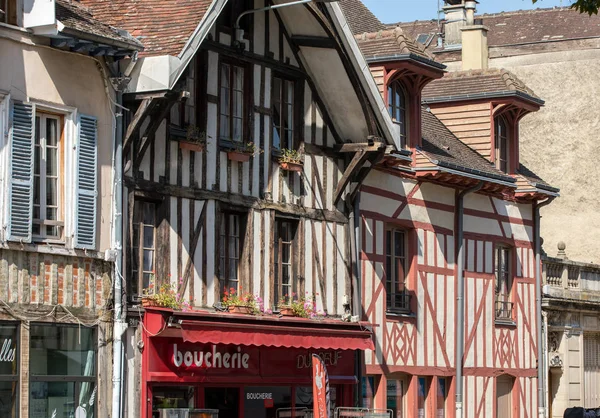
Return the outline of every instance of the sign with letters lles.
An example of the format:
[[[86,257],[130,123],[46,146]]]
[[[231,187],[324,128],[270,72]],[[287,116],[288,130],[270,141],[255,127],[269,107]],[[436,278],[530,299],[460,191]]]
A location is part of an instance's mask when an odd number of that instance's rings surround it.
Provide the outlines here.
[[[15,359],[16,348],[13,344],[12,339],[6,339],[2,341],[0,352],[0,362],[10,362],[12,363]]]

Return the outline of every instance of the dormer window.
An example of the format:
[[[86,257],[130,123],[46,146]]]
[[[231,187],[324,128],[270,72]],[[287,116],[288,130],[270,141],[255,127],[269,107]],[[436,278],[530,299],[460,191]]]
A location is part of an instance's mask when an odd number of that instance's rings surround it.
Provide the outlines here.
[[[393,81],[388,88],[388,108],[393,121],[397,127],[401,140],[402,147],[405,147],[407,143],[406,139],[407,107],[407,96],[405,88],[400,81]]]
[[[498,116],[495,120],[495,164],[497,168],[503,172],[508,173],[509,169],[509,143],[510,139],[509,128],[509,124],[504,116]]]

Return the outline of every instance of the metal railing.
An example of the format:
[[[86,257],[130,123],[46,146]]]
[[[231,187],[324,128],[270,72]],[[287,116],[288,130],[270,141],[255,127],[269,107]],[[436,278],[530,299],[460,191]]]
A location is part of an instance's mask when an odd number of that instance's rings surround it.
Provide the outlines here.
[[[512,314],[513,310],[513,302],[502,300],[498,298],[504,297],[504,295],[496,295],[495,308],[495,315],[496,319],[507,320],[513,320]]]
[[[410,307],[411,295],[408,290],[404,289],[403,291],[391,295],[388,293],[386,297],[386,302],[387,312],[410,313]]]

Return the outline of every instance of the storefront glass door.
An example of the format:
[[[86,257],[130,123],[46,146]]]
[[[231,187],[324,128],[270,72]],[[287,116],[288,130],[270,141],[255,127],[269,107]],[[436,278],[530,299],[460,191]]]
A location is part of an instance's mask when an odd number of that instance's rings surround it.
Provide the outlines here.
[[[244,387],[244,418],[276,418],[276,411],[279,409],[287,409],[292,407],[291,387],[287,386],[271,386],[267,387]]]
[[[219,411],[219,418],[239,418],[240,412],[240,388],[217,387],[213,388],[208,387],[204,389],[204,396],[205,408],[210,409],[215,409]]]

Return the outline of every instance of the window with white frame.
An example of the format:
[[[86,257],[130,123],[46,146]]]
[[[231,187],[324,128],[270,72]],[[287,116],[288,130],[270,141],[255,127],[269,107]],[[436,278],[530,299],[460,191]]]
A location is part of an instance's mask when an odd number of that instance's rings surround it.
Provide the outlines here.
[[[156,285],[154,278],[155,270],[156,244],[157,204],[153,202],[139,200],[135,202],[133,218],[133,238],[131,256],[131,264],[133,292],[138,293],[145,291],[151,294],[157,289],[151,287]]]
[[[388,228],[386,232],[385,272],[386,290],[386,310],[389,312],[408,312],[410,309],[410,297],[408,292],[405,288],[407,275],[407,235],[405,230],[394,228]]]
[[[219,138],[236,142],[243,142],[244,116],[244,103],[245,99],[244,88],[244,68],[227,62],[222,62],[220,68],[220,94],[219,117]]]
[[[272,94],[272,109],[273,113],[272,118],[273,122],[272,143],[273,147],[279,149],[294,149],[294,131],[295,119],[294,115],[295,85],[294,81],[278,77],[273,77]]]
[[[37,113],[35,120],[34,164],[33,211],[33,223],[32,230],[34,238],[53,240],[61,240],[63,237],[62,204],[61,200],[63,195],[61,182],[62,162],[61,141],[62,121],[60,116],[43,113]]]
[[[501,319],[508,320],[512,319],[512,309],[513,305],[511,301],[511,296],[512,282],[510,257],[511,259],[511,251],[509,247],[503,246],[496,246],[495,263],[495,274],[496,278],[495,301],[495,310],[497,319]]]

